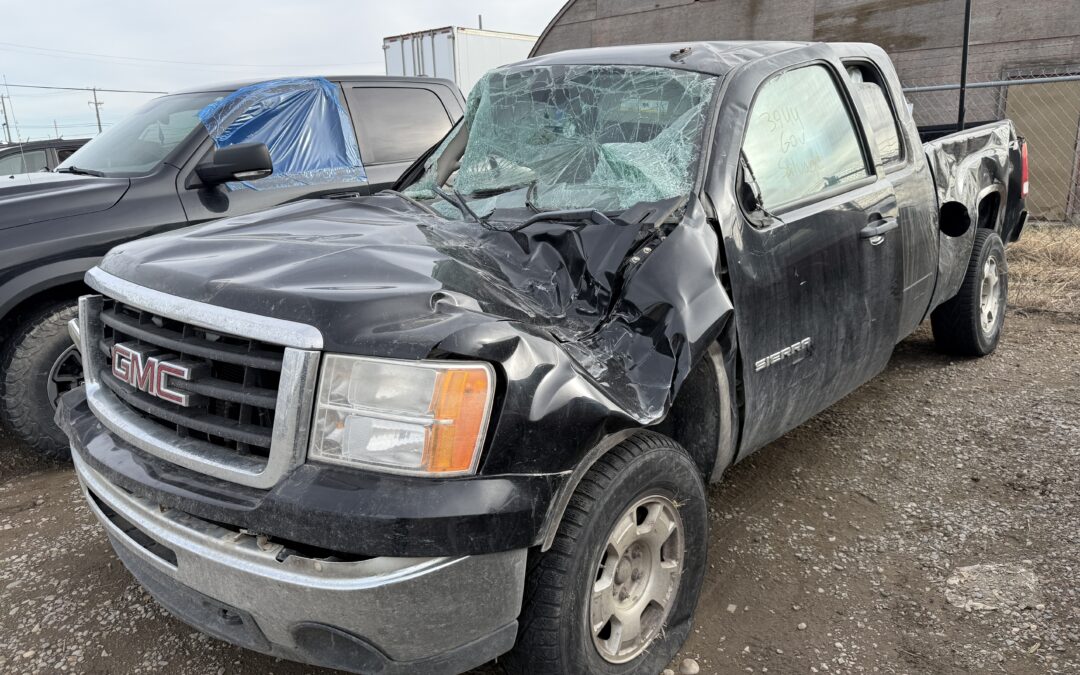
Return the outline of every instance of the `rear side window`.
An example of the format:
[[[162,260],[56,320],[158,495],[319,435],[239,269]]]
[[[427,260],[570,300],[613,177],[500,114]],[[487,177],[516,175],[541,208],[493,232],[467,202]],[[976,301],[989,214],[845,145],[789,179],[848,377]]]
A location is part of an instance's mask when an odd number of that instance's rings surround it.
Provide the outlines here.
[[[366,164],[412,161],[440,140],[451,129],[451,120],[438,96],[430,90],[414,88],[364,87],[346,87],[346,98],[352,113],[362,161]]]
[[[869,175],[865,160],[849,110],[832,77],[824,66],[814,65],[783,72],[767,81],[760,89],[752,106],[743,147],[743,156],[761,195],[764,208],[771,210],[834,188],[857,182]]]
[[[0,159],[0,175],[10,175],[14,174],[39,172],[47,169],[47,162],[45,150],[35,150],[22,153],[17,153],[1,158]]]
[[[14,174],[23,173],[23,168],[22,156],[16,153],[4,157],[0,157],[0,175],[5,176]]]
[[[867,120],[870,124],[875,144],[883,165],[893,164],[902,160],[903,156],[899,124],[889,103],[882,85],[877,74],[862,66],[849,66],[847,70],[852,82],[852,88],[866,112]]]

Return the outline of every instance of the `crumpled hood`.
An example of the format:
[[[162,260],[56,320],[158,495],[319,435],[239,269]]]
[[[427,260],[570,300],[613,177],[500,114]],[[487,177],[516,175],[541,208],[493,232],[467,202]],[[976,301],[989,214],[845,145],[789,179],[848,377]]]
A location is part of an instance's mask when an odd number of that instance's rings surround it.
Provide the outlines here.
[[[111,208],[120,200],[130,186],[130,178],[103,178],[79,175],[42,172],[0,177],[0,230],[29,224],[101,211]]]
[[[178,296],[249,312],[311,324],[322,331],[327,349],[398,358],[423,358],[454,331],[483,322],[511,320],[534,326],[567,341],[593,332],[610,309],[617,272],[638,237],[639,227],[626,224],[537,223],[528,228],[530,234],[489,231],[474,223],[446,220],[398,196],[382,195],[355,200],[311,200],[130,242],[112,250],[100,265],[104,270],[135,283]]]
[[[490,230],[472,222],[450,221],[392,192],[349,200],[308,200],[249,215],[133,241],[113,249],[100,264],[104,270],[129,281],[173,295],[230,308],[309,324],[322,331],[325,350],[410,360],[453,353],[495,361],[507,334],[516,335],[517,348],[531,353],[517,364],[533,362],[532,371],[514,377],[535,379],[550,400],[577,396],[580,389],[561,364],[568,360],[625,413],[644,424],[661,418],[688,373],[731,316],[732,307],[719,277],[719,242],[698,201],[691,201],[677,224],[669,222],[674,203],[641,204],[608,223],[536,222],[516,232]]]

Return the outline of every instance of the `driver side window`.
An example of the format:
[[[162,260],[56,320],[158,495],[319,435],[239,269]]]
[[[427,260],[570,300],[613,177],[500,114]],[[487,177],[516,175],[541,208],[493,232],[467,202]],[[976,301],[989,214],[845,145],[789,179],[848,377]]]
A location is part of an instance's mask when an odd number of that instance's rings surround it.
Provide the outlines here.
[[[752,106],[742,150],[745,163],[756,185],[765,210],[772,211],[831,189],[859,181],[869,175],[865,159],[848,107],[837,88],[835,80],[824,66],[814,65],[789,70],[774,76],[761,87]]]

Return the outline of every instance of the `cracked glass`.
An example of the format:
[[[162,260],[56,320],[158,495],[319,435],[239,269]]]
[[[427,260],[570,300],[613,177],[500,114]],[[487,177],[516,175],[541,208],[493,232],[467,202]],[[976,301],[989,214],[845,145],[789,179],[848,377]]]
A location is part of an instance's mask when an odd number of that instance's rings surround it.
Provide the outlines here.
[[[717,78],[710,75],[659,67],[560,65],[495,70],[487,74],[470,93],[465,119],[426,162],[424,175],[404,192],[411,198],[427,202],[442,215],[461,220],[462,210],[446,199],[462,202],[482,218],[499,209],[561,210],[566,209],[595,209],[607,212],[622,211],[636,204],[688,195],[692,189],[708,109]]]

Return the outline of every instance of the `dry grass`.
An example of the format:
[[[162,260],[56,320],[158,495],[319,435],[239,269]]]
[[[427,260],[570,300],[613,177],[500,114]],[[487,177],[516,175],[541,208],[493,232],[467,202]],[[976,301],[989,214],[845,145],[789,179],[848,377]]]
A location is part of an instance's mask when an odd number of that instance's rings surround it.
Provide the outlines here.
[[[1080,311],[1080,228],[1068,226],[1046,226],[1038,227],[1030,225],[1023,232],[1020,240],[1008,247],[1009,281],[1009,301],[1012,306],[1020,308],[1072,312]]]

